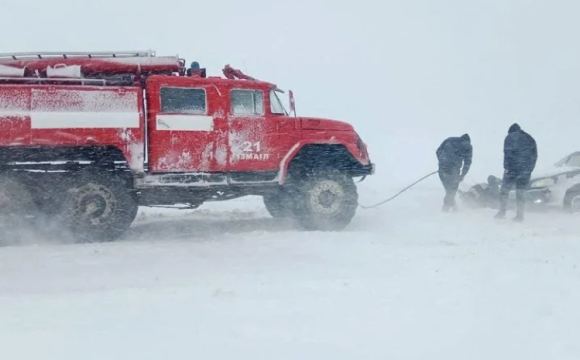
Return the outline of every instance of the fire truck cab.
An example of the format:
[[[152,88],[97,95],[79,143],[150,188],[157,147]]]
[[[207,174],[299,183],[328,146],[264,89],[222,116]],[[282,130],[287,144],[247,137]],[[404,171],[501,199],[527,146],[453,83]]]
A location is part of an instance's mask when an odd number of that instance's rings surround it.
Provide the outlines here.
[[[41,214],[62,223],[79,239],[85,241],[112,240],[122,235],[133,222],[139,206],[177,206],[195,208],[208,201],[225,200],[248,195],[263,196],[266,208],[273,217],[292,217],[309,230],[340,230],[349,223],[357,207],[357,193],[353,178],[374,174],[374,165],[370,161],[366,146],[350,124],[335,120],[295,116],[293,95],[290,91],[290,114],[284,107],[280,97],[284,92],[274,84],[255,79],[227,65],[223,69],[223,77],[210,76],[195,62],[187,69],[184,60],[176,56],[157,57],[153,51],[126,51],[121,52],[73,53],[68,52],[0,54],[0,202],[5,216],[24,214]]]

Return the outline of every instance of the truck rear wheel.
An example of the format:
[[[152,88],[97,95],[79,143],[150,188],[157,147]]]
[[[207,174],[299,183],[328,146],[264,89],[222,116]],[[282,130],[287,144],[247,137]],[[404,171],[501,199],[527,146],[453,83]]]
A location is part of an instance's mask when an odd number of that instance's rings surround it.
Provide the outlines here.
[[[138,204],[123,181],[117,177],[95,173],[82,176],[66,191],[62,207],[61,215],[67,226],[72,232],[75,239],[82,242],[105,241],[111,241],[116,239],[126,232],[135,218],[138,208]]]
[[[324,173],[305,179],[297,186],[296,193],[296,199],[295,216],[303,227],[308,230],[329,231],[336,231],[341,230],[349,224],[355,213],[358,205],[358,195],[356,187],[352,178],[342,174],[332,173]]]
[[[17,235],[22,228],[30,225],[27,217],[37,215],[37,207],[33,197],[27,186],[21,183],[16,179],[8,176],[0,175],[0,239],[9,237],[9,235]]]

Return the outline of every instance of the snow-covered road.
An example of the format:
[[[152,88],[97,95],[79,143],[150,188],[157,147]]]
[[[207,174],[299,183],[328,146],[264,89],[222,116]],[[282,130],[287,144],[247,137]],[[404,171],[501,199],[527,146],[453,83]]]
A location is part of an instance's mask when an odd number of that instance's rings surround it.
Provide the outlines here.
[[[259,198],[246,198],[226,203],[208,205],[196,211],[176,213],[162,210],[144,210],[126,238],[114,243],[74,245],[57,243],[55,238],[0,249],[0,359],[8,359],[454,359],[579,359],[580,351],[576,333],[580,327],[580,264],[577,219],[565,214],[529,214],[525,225],[492,220],[493,211],[464,209],[458,214],[440,214],[441,190],[427,185],[377,210],[359,210],[352,224],[341,233],[309,233],[298,230],[291,224],[273,220],[265,212]],[[368,191],[360,199],[368,204],[381,197]]]

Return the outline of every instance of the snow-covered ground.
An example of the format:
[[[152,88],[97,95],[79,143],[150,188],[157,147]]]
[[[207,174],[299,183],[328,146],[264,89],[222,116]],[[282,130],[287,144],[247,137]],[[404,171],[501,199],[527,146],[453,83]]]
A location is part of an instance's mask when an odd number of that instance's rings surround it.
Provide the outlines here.
[[[350,226],[341,233],[305,233],[289,223],[270,219],[258,198],[245,198],[225,203],[210,203],[195,211],[143,210],[128,235],[116,243],[71,245],[58,243],[58,239],[41,239],[18,246],[0,247],[0,359],[421,359],[579,359],[580,351],[577,334],[580,323],[580,270],[578,220],[566,214],[528,214],[526,224],[492,220],[494,211],[465,209],[455,214],[440,214],[442,191],[434,178],[379,209],[359,211]],[[361,203],[369,204],[399,189],[376,190],[364,183],[360,185]]]

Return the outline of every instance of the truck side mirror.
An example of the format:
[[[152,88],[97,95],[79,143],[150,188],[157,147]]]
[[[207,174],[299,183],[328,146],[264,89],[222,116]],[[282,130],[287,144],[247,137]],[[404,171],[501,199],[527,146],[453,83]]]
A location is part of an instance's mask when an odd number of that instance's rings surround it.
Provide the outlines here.
[[[295,101],[293,93],[290,89],[289,91],[289,98],[290,110],[291,114],[293,111],[295,116],[296,116]]]

